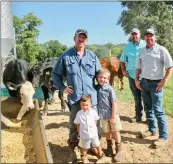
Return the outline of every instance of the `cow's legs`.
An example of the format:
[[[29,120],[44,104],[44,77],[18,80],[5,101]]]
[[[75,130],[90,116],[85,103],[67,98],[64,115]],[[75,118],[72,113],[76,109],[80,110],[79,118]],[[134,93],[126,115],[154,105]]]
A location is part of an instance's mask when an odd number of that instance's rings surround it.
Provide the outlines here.
[[[41,86],[44,96],[45,104],[44,103],[43,114],[46,115],[47,115],[48,109],[49,96],[48,92],[49,94],[48,88],[47,87],[43,85],[44,86]]]
[[[51,103],[53,103],[57,104],[58,102],[58,100],[59,96],[57,91],[56,89],[53,93],[53,94],[52,98]]]
[[[124,77],[120,78],[120,81],[121,85],[120,90],[123,90],[124,89],[124,85],[123,78]]]
[[[66,107],[66,105],[64,104],[66,104],[64,99],[63,92],[62,94],[59,90],[59,95],[58,93],[59,98],[61,101],[61,107],[62,111],[65,111]]]
[[[111,75],[110,78],[110,84],[112,87],[113,84],[114,78],[115,77]]]

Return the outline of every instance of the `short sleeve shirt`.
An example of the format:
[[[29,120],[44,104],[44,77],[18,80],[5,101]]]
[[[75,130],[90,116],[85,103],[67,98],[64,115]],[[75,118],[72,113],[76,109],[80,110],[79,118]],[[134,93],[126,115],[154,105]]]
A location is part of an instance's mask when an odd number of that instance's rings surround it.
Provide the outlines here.
[[[99,112],[100,119],[110,119],[112,116],[112,102],[116,101],[116,96],[114,90],[110,85],[111,84],[106,84],[103,86],[98,86],[97,90],[98,106],[97,104],[98,110],[98,114]],[[117,111],[117,115],[118,113],[118,106],[116,107]]]
[[[99,117],[95,110],[91,109],[90,109],[88,113],[86,113],[82,110],[81,110],[78,112],[74,121],[75,124],[80,124],[80,130],[79,128],[80,137],[83,139],[89,139],[94,137],[98,135],[98,129],[97,131],[96,121],[99,120]]]
[[[165,47],[161,46],[160,45],[156,43],[153,47],[149,48],[146,47],[141,50],[139,54],[139,57],[136,64],[136,68],[141,69],[141,74],[142,78],[144,78],[154,80],[158,80],[163,79],[164,75],[165,69],[169,68],[173,66],[173,61],[168,51]]]
[[[136,66],[135,68],[137,58],[138,58],[139,53],[141,49],[145,47],[146,43],[142,40],[137,45],[132,42],[129,42],[129,43],[125,45],[123,52],[120,58],[120,62],[121,61],[125,63],[127,63],[126,71],[128,71],[130,77],[134,79],[135,79],[136,71]]]

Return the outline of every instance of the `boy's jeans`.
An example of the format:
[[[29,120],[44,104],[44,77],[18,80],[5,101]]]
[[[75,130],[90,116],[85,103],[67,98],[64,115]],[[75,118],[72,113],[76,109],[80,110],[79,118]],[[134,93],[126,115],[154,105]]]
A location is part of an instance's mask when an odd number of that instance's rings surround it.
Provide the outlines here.
[[[165,114],[163,108],[163,89],[160,91],[156,91],[157,85],[161,80],[159,81],[148,82],[144,80],[141,81],[142,95],[144,103],[145,111],[146,109],[146,114],[148,122],[148,125],[149,131],[154,132],[156,132],[156,120],[157,119],[158,128],[159,130],[159,138],[166,139],[167,139],[168,136],[166,119]],[[156,119],[154,118],[156,117]]]

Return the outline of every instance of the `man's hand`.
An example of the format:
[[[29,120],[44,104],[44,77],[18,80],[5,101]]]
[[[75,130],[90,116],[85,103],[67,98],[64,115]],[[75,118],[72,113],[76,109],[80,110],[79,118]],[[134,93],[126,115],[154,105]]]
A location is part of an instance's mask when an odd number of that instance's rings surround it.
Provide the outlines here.
[[[126,77],[130,76],[128,75],[130,74],[126,71],[123,71],[123,75]]]
[[[73,94],[73,89],[72,88],[74,87],[70,86],[68,86],[64,89],[63,93],[66,94],[70,95]]]
[[[141,86],[140,85],[140,81],[136,79],[135,78],[135,83],[136,87],[140,90],[142,90]]]
[[[165,86],[166,82],[164,79],[162,81],[161,79],[161,83],[160,81],[157,85],[156,91],[161,91],[164,86]]]

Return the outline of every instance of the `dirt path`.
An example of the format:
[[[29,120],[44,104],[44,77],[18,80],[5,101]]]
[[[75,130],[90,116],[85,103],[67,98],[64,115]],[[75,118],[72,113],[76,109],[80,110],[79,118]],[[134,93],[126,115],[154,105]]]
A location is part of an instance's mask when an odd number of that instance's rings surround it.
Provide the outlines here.
[[[134,104],[128,104],[123,102],[119,102],[120,110],[120,115],[123,128],[122,133],[121,131],[125,157],[122,163],[173,163],[173,118],[167,116],[168,127],[169,135],[169,140],[165,147],[158,149],[154,149],[150,146],[152,143],[159,136],[151,137],[146,139],[142,139],[138,138],[139,131],[146,129],[146,124],[142,123],[130,123],[130,118],[134,116]],[[43,121],[45,126],[46,132],[47,137],[52,154],[53,159],[55,163],[66,163],[68,155],[68,148],[67,144],[69,123],[69,111],[61,112],[60,107],[60,103],[49,106],[49,112],[48,116],[43,116]],[[102,146],[106,149],[105,137],[102,137],[101,142]],[[97,158],[94,156],[89,155],[90,161],[97,162]],[[107,157],[105,163],[112,163],[111,158]]]

